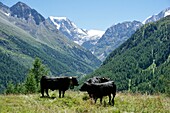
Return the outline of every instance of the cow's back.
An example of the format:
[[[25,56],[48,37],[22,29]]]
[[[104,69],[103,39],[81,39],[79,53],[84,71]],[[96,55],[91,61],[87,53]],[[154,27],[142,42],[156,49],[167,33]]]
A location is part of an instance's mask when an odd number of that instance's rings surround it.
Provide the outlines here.
[[[40,85],[41,83],[41,88],[46,89],[56,90],[55,89],[67,90],[69,87],[70,82],[68,78],[66,77],[50,77],[44,76],[41,78]]]
[[[110,94],[115,94],[116,90],[116,84],[115,86],[114,81],[108,81],[110,82],[98,83],[93,83],[92,86],[94,90],[91,91],[93,91],[93,95],[94,94],[98,97],[102,96],[106,96]]]

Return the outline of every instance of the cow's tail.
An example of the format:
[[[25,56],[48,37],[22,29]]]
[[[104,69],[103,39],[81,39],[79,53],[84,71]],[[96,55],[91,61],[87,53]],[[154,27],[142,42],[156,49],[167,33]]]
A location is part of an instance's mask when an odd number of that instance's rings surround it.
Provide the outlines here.
[[[114,100],[116,93],[116,89],[117,89],[115,84],[113,82],[113,88],[112,93],[113,97],[112,100],[112,104],[114,107],[114,102],[115,104]]]
[[[116,87],[116,86],[113,81],[112,86],[113,86],[112,93],[115,98],[117,88]]]

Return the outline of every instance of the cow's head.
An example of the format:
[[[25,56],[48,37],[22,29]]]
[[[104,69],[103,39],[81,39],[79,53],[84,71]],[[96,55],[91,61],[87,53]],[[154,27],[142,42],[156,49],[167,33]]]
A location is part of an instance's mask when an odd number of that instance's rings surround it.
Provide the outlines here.
[[[70,88],[73,89],[75,87],[73,86],[78,86],[79,85],[77,79],[74,77],[69,77],[70,81]]]
[[[91,84],[87,82],[83,82],[85,83],[81,86],[80,91],[88,91]]]

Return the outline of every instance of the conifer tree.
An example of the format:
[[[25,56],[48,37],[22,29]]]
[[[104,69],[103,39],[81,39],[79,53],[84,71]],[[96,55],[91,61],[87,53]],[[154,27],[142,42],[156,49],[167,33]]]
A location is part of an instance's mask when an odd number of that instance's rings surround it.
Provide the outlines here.
[[[35,58],[35,61],[33,62],[33,66],[30,70],[27,77],[25,84],[26,92],[29,93],[34,93],[40,90],[39,83],[40,85],[40,80],[43,75],[47,75],[49,71],[46,67],[46,66],[42,64],[42,62],[39,58]]]
[[[37,90],[36,81],[34,75],[31,73],[29,73],[26,79],[25,85],[26,91],[26,93],[35,93]]]
[[[33,64],[33,68],[30,69],[30,73],[32,73],[34,75],[37,87],[39,86],[39,84],[40,80],[43,75],[47,75],[48,73],[48,71],[45,65],[43,65],[41,60],[38,58],[36,58]]]
[[[8,85],[5,92],[7,94],[12,94],[16,91],[15,90],[14,91],[15,87],[12,83],[11,80],[8,84]]]

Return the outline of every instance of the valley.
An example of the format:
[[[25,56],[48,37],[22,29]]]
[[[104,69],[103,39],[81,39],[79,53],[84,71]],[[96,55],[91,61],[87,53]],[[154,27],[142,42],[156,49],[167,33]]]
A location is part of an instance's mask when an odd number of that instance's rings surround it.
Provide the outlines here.
[[[136,93],[136,92],[153,94],[162,93],[169,94],[170,91],[169,86],[170,48],[169,44],[170,28],[170,8],[168,8],[155,15],[148,17],[142,22],[134,20],[135,21],[127,21],[112,25],[104,31],[92,29],[88,30],[79,27],[67,17],[60,17],[50,16],[47,18],[43,17],[39,12],[22,2],[18,2],[10,7],[0,2],[0,80],[0,93],[3,93],[10,81],[14,84],[21,83],[25,80],[35,58],[40,58],[43,64],[48,67],[50,75],[59,76],[77,76],[82,81],[93,76],[100,76],[107,77],[115,81],[115,82],[118,87],[118,91],[128,91]]]

